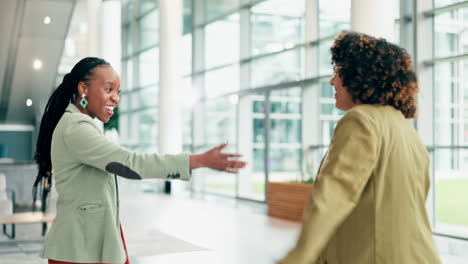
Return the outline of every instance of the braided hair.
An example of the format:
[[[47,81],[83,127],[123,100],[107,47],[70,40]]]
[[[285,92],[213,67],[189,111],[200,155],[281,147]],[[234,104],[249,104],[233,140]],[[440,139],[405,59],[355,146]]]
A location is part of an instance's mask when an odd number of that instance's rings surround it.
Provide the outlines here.
[[[40,194],[42,202],[41,211],[46,212],[46,200],[52,185],[52,175],[53,173],[51,161],[51,145],[53,132],[68,105],[74,102],[78,96],[78,84],[83,81],[88,81],[93,69],[100,66],[110,66],[108,62],[102,59],[93,57],[88,57],[79,61],[70,72],[65,75],[62,82],[52,94],[47,103],[41,121],[35,155],[35,160],[38,166],[38,174],[33,186],[33,210],[36,210],[36,204],[38,188],[40,188]]]

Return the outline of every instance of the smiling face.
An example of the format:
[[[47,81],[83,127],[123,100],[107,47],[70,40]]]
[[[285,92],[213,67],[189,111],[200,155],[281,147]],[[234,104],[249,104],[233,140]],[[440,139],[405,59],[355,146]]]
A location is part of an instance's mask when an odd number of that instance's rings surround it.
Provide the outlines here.
[[[340,77],[338,72],[335,71],[335,72],[331,80],[330,79],[330,83],[335,89],[335,97],[336,103],[335,103],[337,108],[343,111],[346,111],[352,108],[355,104],[352,99],[351,95],[345,87],[343,86],[341,77]]]
[[[87,77],[87,80],[79,83],[78,88],[79,95],[75,103],[82,113],[84,113],[105,123],[109,121],[114,112],[113,110],[117,105],[119,101],[120,87],[120,78],[111,66],[98,66],[91,71],[91,75]],[[89,102],[85,109],[79,104],[79,103],[83,94]]]

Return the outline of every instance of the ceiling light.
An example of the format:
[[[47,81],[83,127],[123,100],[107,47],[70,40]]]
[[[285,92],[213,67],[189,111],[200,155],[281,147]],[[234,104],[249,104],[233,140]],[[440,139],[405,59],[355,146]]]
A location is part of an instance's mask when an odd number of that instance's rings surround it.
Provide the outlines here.
[[[26,104],[29,108],[32,104],[32,100],[28,98],[26,101]]]
[[[239,99],[238,95],[231,95],[230,97],[229,95],[229,101],[232,103],[230,104],[236,105],[238,103]]]
[[[50,24],[51,20],[52,19],[48,16],[47,15],[44,19],[44,24]]]
[[[33,68],[36,70],[40,70],[42,67],[42,61],[38,59],[35,59],[33,62]]]

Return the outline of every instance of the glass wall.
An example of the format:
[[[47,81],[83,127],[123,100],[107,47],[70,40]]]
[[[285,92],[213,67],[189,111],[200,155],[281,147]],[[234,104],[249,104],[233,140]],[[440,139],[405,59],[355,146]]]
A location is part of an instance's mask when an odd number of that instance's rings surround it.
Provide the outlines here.
[[[121,126],[127,125],[128,129],[121,132],[121,142],[126,147],[135,150],[149,152],[153,152],[157,151],[158,131],[157,111],[159,74],[158,66],[159,62],[159,51],[158,47],[159,39],[159,15],[157,1],[129,1],[124,4],[123,9],[123,56],[122,63],[123,75],[121,87],[120,116]]]
[[[269,93],[269,100],[270,110],[268,131],[269,129],[269,155],[268,159],[269,173],[269,181],[292,181],[299,180],[301,175],[302,161],[302,94],[302,90],[299,86],[278,90],[274,90]]]
[[[299,181],[303,174],[304,150],[309,147],[303,140],[303,120],[310,117],[311,113],[303,113],[304,100],[303,95],[304,88],[300,82],[306,78],[320,78],[308,89],[327,90],[319,102],[327,112],[320,115],[321,122],[314,129],[327,132],[322,135],[321,143],[328,144],[334,127],[341,114],[328,109],[334,105],[332,87],[327,83],[331,73],[329,48],[333,37],[339,30],[349,28],[350,10],[350,0],[337,0],[332,3],[317,0],[318,10],[313,12],[306,0],[214,1],[196,1],[184,0],[184,7],[184,85],[185,93],[192,99],[184,99],[184,150],[199,152],[228,141],[228,152],[241,152],[249,166],[238,175],[202,170],[195,170],[191,188],[195,191],[214,193],[253,200],[264,201],[267,181]],[[157,1],[126,1],[123,8],[125,20],[122,26],[124,45],[121,120],[128,128],[121,132],[124,145],[133,149],[147,151],[157,151],[158,126],[157,115],[159,42],[159,13]],[[314,58],[320,66],[320,71],[307,70],[305,59],[309,51],[306,47],[306,25],[315,21],[307,21],[307,17],[320,17],[320,23],[313,25],[321,33],[307,40],[316,42],[313,48],[320,48],[320,56]],[[331,11],[330,6],[340,6],[339,10]]]
[[[350,29],[351,0],[184,0],[183,18],[184,34],[182,55],[183,89],[184,150],[200,152],[228,141],[228,152],[240,152],[249,165],[237,175],[203,170],[196,170],[190,187],[192,191],[218,194],[264,202],[268,181],[293,181],[312,174],[326,149],[338,121],[344,113],[335,108],[334,89],[329,83],[332,73],[330,49],[335,34],[344,29]],[[434,204],[428,204],[435,209],[432,216],[435,230],[468,237],[468,212],[459,208],[468,208],[468,100],[468,19],[468,8],[465,0],[435,0],[422,7],[404,1],[394,0],[398,13],[395,19],[395,42],[403,44],[412,56],[420,79],[425,81],[430,92],[422,91],[421,105],[429,104],[430,120],[427,127],[419,127],[431,152]],[[123,61],[121,112],[121,136],[123,144],[129,148],[147,151],[156,151],[158,134],[157,106],[159,75],[159,13],[157,0],[129,0],[124,3],[123,36]],[[417,43],[426,43],[428,56],[423,56],[416,48]],[[415,23],[414,13],[422,16],[427,23]],[[416,29],[430,34],[422,39]]]
[[[122,75],[120,109],[120,118],[121,126],[126,128],[120,132],[121,143],[126,147],[135,150],[147,152],[156,152],[158,148],[158,117],[159,83],[159,9],[157,0],[129,0],[123,2],[122,38],[123,42]],[[184,0],[183,18],[183,25],[185,34],[183,38],[182,63],[183,67],[182,72],[184,76],[182,87],[183,94],[192,95],[191,75],[192,69],[192,39],[191,35],[192,21],[192,1]],[[194,102],[189,99],[183,102],[183,117],[184,151],[191,151],[192,138],[191,133],[192,119],[191,106]]]
[[[438,0],[434,1],[436,7],[433,18],[434,22],[434,53],[434,80],[434,116],[433,120],[434,132],[434,157],[435,185],[436,229],[441,232],[452,233],[468,237],[468,210],[459,210],[463,208],[468,208],[468,173],[468,57],[468,8],[466,4],[452,5],[461,1],[445,1]]]

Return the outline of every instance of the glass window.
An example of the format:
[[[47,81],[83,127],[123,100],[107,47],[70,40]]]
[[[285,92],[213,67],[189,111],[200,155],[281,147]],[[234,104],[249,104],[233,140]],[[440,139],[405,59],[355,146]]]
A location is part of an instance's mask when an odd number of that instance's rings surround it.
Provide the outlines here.
[[[239,70],[238,65],[231,66],[222,68],[215,70],[210,71],[205,73],[205,83],[206,95],[209,97],[214,97],[231,92],[239,90]]]
[[[401,26],[405,24],[412,23],[409,21],[405,21],[401,23],[400,22],[400,7],[401,5],[400,0],[393,0],[394,6],[394,18],[395,16],[394,25],[394,38],[393,42],[397,44],[401,43],[400,42],[400,38]]]
[[[463,134],[461,129],[463,129],[463,122],[465,104],[462,87],[460,81],[459,70],[460,62],[454,62],[450,63],[444,63],[436,64],[434,71],[438,73],[435,77],[435,121],[435,138],[439,145],[459,145],[463,143]]]
[[[191,108],[189,109],[183,109],[182,113],[183,131],[183,139],[182,137],[183,145],[183,151],[186,152],[192,152],[192,142],[193,144],[192,137],[193,124],[192,121],[193,121],[192,116],[192,110]]]
[[[235,126],[236,128],[236,108],[237,102],[230,101],[228,97],[224,97],[219,99],[214,100],[210,100],[206,102],[205,131],[205,140],[206,144],[216,145],[224,142],[228,139],[229,145],[235,149],[236,139]]]
[[[193,11],[192,4],[192,0],[184,0],[183,3],[183,34],[191,33],[192,29]]]
[[[270,135],[270,143],[299,143],[301,140],[301,120],[296,119],[292,119],[285,117],[284,119],[280,119],[279,115],[272,115],[271,117],[270,130],[271,128]]]
[[[129,93],[121,93],[120,97],[119,104],[118,103],[120,113],[125,112],[127,112],[129,109],[129,100],[128,100],[130,96],[129,97]]]
[[[138,90],[133,93],[132,94],[132,109],[136,109],[147,108],[153,106],[157,106],[158,104],[159,91],[157,86],[149,86]]]
[[[128,140],[128,129],[129,123],[128,119],[129,115],[124,113],[120,112],[119,117],[119,124],[121,129],[119,129],[119,138],[121,142],[127,142]],[[119,109],[121,106],[122,105],[119,105]]]
[[[153,48],[141,53],[138,57],[139,64],[138,77],[138,87],[144,87],[149,85],[156,84],[159,80],[159,71],[158,67],[159,63],[159,48]]]
[[[192,70],[192,34],[186,34],[183,36],[182,43],[182,47],[183,47],[181,52],[182,54],[182,66],[181,64],[182,70],[182,74],[183,76],[191,74]]]
[[[128,134],[127,140],[125,143],[126,146],[131,149],[135,149],[135,148],[139,142],[139,131],[138,133],[139,126],[139,122],[138,113],[136,112],[132,112],[128,114],[128,128],[127,126],[128,132],[127,136]]]
[[[130,0],[123,0],[122,3],[123,8],[122,11],[122,22],[125,23],[129,22],[133,18],[134,6],[134,2],[136,1]]]
[[[236,178],[234,175],[223,172],[215,171],[214,170],[202,169],[197,175],[204,177],[205,184],[204,189],[206,192],[222,194],[230,196],[235,196],[236,188]],[[201,175],[202,171],[205,174]]]
[[[323,76],[324,75],[332,75],[333,73],[333,67],[331,63],[331,54],[330,50],[332,43],[333,45],[333,40],[325,40],[327,41],[320,42],[319,45],[319,75]]]
[[[239,6],[239,0],[205,0],[205,18],[206,20],[210,20],[226,13],[233,10],[237,7]]]
[[[159,40],[159,10],[154,10],[140,19],[138,23],[139,41],[139,46],[140,50],[148,47],[154,45],[158,44]]]
[[[334,95],[335,93],[334,88],[329,82],[331,78],[332,77],[325,77],[327,78],[323,78],[320,82],[320,86],[321,90],[320,96],[321,98],[325,98],[332,99],[334,104]]]
[[[265,57],[254,60],[251,64],[251,88],[256,88],[268,85],[276,84],[284,82],[296,81],[303,78],[303,48],[299,48],[291,50]]]
[[[287,181],[299,179],[301,174],[302,162],[302,147],[301,143],[302,135],[302,116],[301,112],[302,106],[302,92],[301,88],[289,88],[287,89],[277,90],[270,92],[270,140],[269,144],[270,152],[269,158],[270,172],[270,181]]]
[[[123,61],[122,65],[123,71],[121,86],[122,91],[127,91],[132,89],[134,84],[133,81],[133,61],[130,59],[128,60]]]
[[[296,44],[304,42],[304,13],[305,9],[304,4],[304,0],[273,0],[271,1],[264,1],[252,7],[251,14],[252,36],[251,54],[254,55],[273,52],[294,46]]]
[[[346,30],[350,28],[351,0],[319,0],[319,34],[320,38],[329,36],[333,36],[342,30]]]
[[[445,6],[458,3],[465,1],[466,0],[434,0],[434,5],[436,8],[439,7]]]
[[[149,109],[139,112],[137,112],[136,115],[138,121],[138,135],[139,141],[137,142],[141,145],[146,145],[150,148],[147,149],[156,149],[157,147],[156,143],[158,142],[158,112],[156,108],[151,108],[153,109]]]
[[[128,56],[132,54],[133,52],[133,32],[131,29],[131,25],[129,24],[127,25],[125,25],[123,29],[124,40],[123,45],[124,56]]]
[[[463,8],[439,14],[436,15],[434,19],[434,51],[435,57],[442,57],[459,55],[468,53],[468,8]]]
[[[452,62],[436,63],[433,71],[438,73],[435,76],[434,93],[434,139],[436,147],[434,154],[434,161],[436,182],[435,189],[436,213],[436,228],[443,231],[460,234],[461,231],[468,236],[468,213],[460,211],[460,208],[468,208],[468,194],[465,189],[468,188],[468,175],[466,172],[468,169],[468,83],[465,76],[468,76],[468,60],[464,59],[460,59]]]
[[[460,235],[462,233],[468,236],[468,210],[460,210],[463,208],[468,208],[468,194],[466,191],[468,187],[468,175],[465,173],[468,166],[468,149],[436,149],[435,154],[436,164],[435,162],[436,184],[436,225],[438,230],[446,231]]]
[[[227,140],[229,144],[225,151],[225,152],[230,153],[235,152],[237,148],[236,123],[236,116],[237,102],[232,102],[226,97],[214,100],[210,100],[205,103],[205,123],[204,144],[207,148],[216,146],[221,144]],[[236,177],[231,174],[209,170],[204,170],[203,174],[199,173],[197,177],[203,177],[205,191],[215,193],[219,193],[231,196],[235,196],[236,190]]]
[[[139,10],[140,14],[143,14],[147,12],[152,9],[156,8],[158,3],[158,1],[156,0],[139,0]]]
[[[329,78],[323,78],[320,82],[320,93],[321,91],[319,102],[320,100],[320,124],[321,130],[320,132],[321,136],[321,140],[320,144],[329,145],[335,129],[337,123],[342,116],[343,116],[344,112],[336,108],[335,103],[334,92],[334,88],[329,83]]]
[[[270,162],[271,170],[269,180],[274,182],[275,181],[291,181],[300,180],[301,172],[302,156],[302,152],[300,148],[294,147],[288,148],[284,146],[276,147],[275,144],[271,144],[270,157]]]
[[[324,119],[320,121],[320,125],[321,129],[320,133],[321,135],[321,144],[328,145],[331,143],[331,140],[334,134],[334,131],[339,120],[339,118],[327,118],[329,119]]]
[[[238,192],[240,197],[263,201],[265,200],[265,117],[265,95],[260,93],[242,96],[239,101],[239,127],[237,128],[239,132],[239,152],[243,154],[243,159],[248,162],[247,167],[240,171],[238,179]]]
[[[239,61],[239,14],[237,13],[222,20],[217,21],[206,26],[205,31],[205,64],[206,68],[212,68],[212,67]]]
[[[342,111],[336,108],[335,103],[333,102],[331,103],[321,103],[321,109],[320,111],[321,115],[331,115],[335,116],[338,115],[342,115]]]
[[[393,42],[398,45],[400,45],[400,33],[401,29],[399,28],[401,28],[400,21],[398,20],[396,20],[394,26],[394,40]]]

